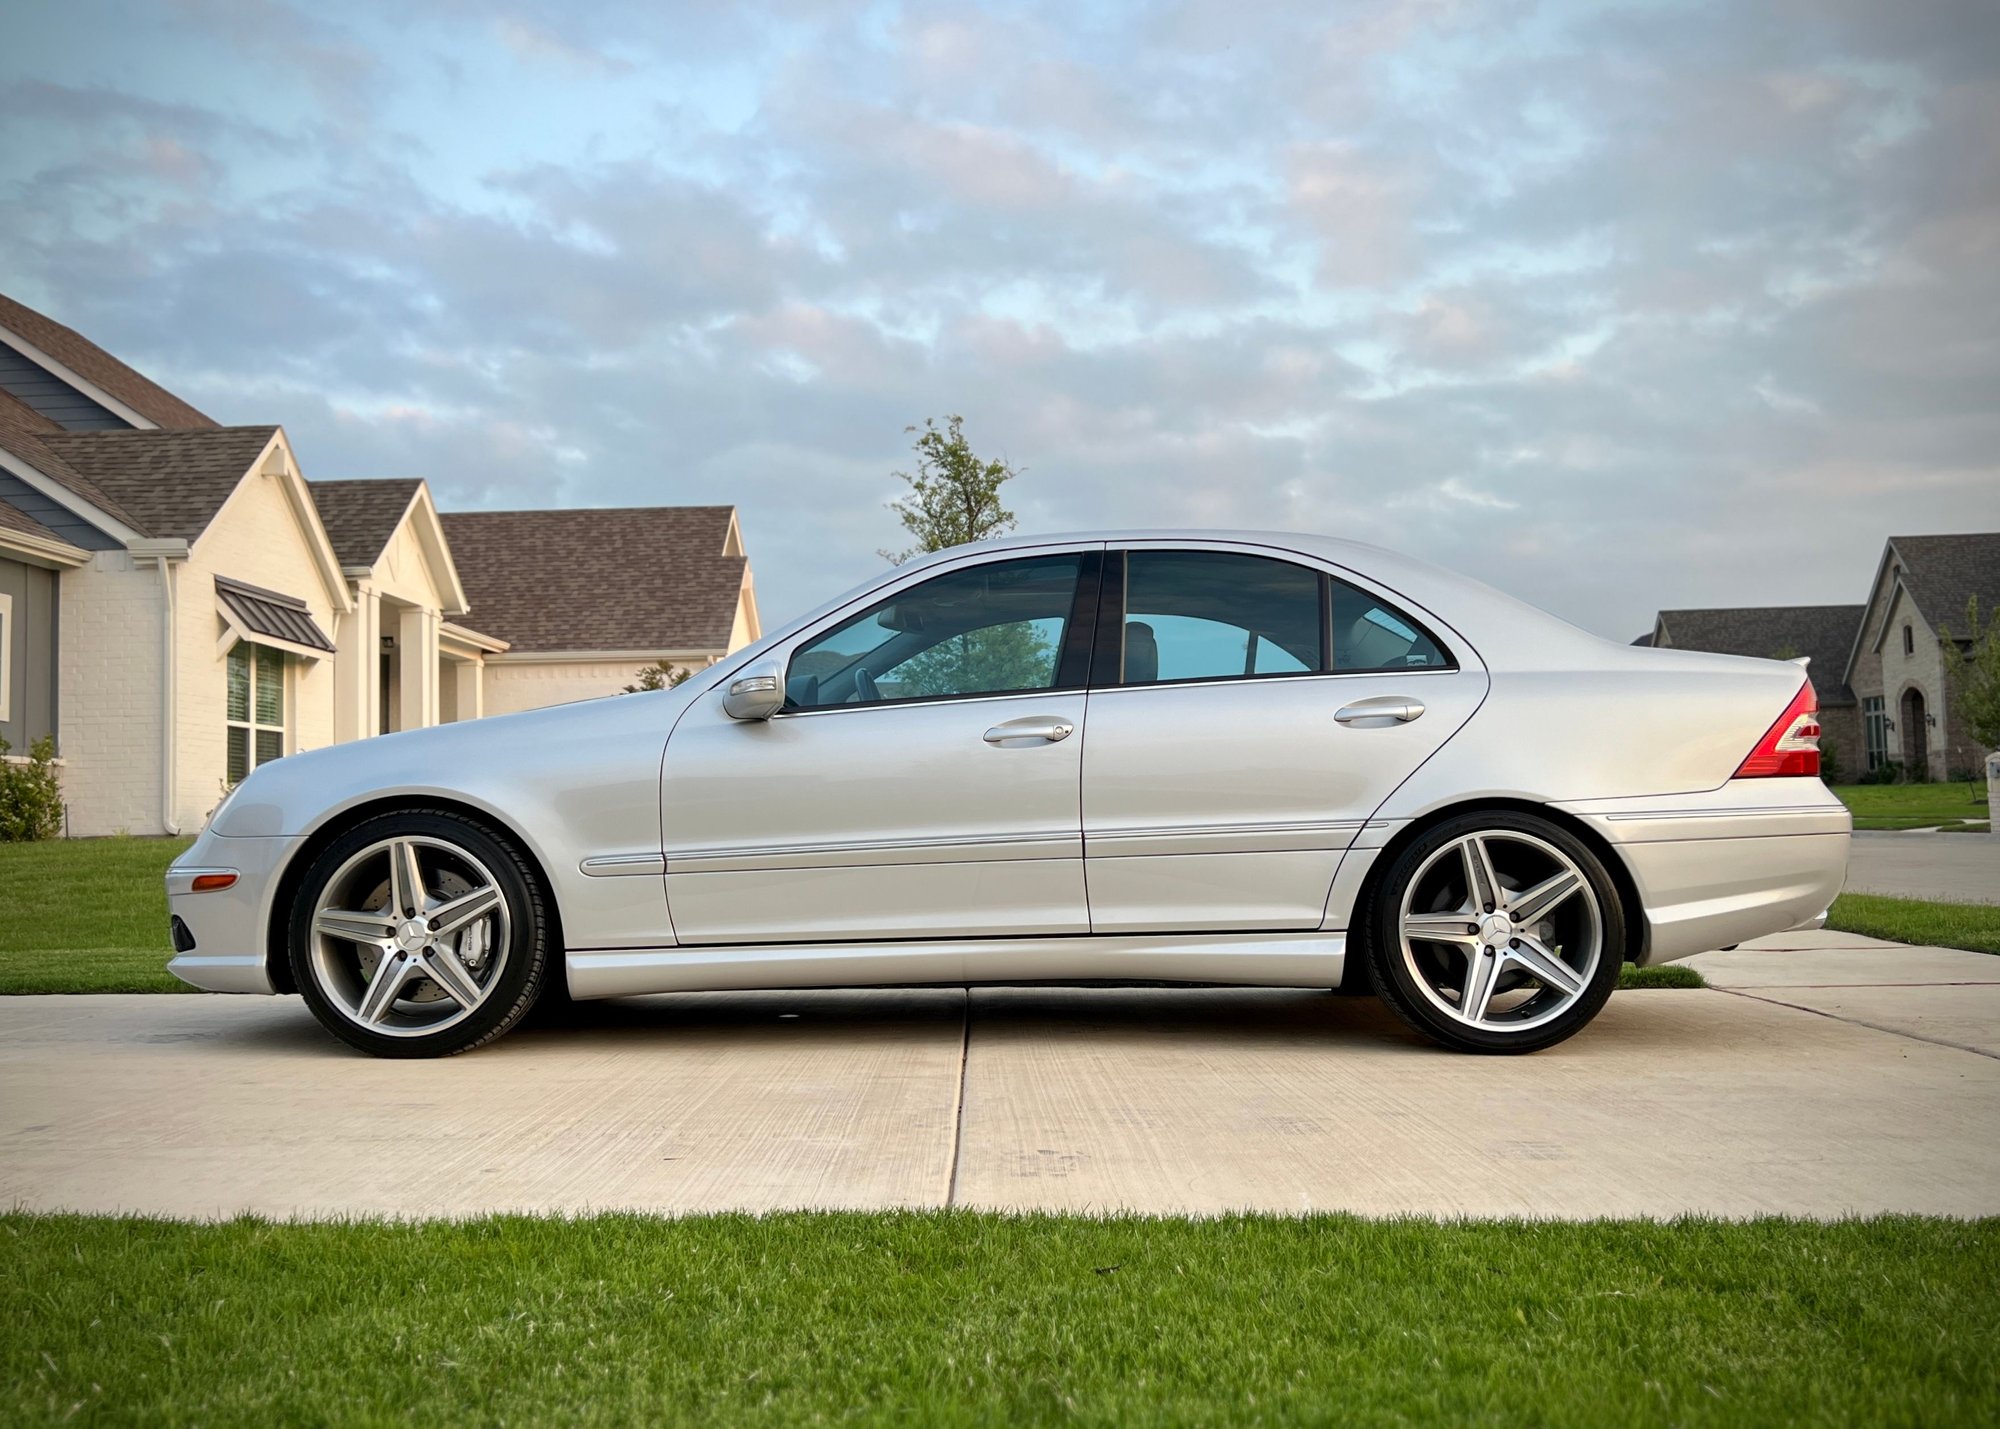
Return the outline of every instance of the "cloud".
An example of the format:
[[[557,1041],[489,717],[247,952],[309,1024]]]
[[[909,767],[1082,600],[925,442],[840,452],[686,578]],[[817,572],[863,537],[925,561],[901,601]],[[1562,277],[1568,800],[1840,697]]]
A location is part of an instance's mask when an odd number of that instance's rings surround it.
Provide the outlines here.
[[[1179,524],[1309,527],[1388,543],[1464,568],[1612,636],[1630,637],[1658,606],[1854,600],[1886,533],[2000,526],[2000,28],[1991,5],[1632,3],[1074,6],[627,5],[529,0],[413,9],[374,0],[313,12],[271,0],[85,1],[36,19],[0,67],[0,199],[12,217],[0,285],[89,333],[225,420],[284,422],[310,475],[424,474],[447,506],[726,500],[740,503],[768,614],[779,617],[863,576],[898,535],[885,508],[913,420],[962,411],[974,443],[1026,469],[1010,496],[1028,528]]]

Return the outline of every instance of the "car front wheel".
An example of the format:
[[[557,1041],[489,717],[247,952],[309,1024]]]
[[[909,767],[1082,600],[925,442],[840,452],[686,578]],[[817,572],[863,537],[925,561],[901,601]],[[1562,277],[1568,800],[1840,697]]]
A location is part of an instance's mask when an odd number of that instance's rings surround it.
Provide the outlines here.
[[[1450,1048],[1481,1053],[1519,1053],[1543,1049],[1574,1035],[1598,1013],[1617,984],[1626,941],[1625,915],[1615,884],[1597,856],[1569,831],[1533,815],[1496,811],[1460,816],[1427,831],[1396,856],[1371,901],[1366,928],[1373,983],[1385,1002],[1412,1027]]]
[[[337,837],[308,868],[292,910],[289,949],[297,987],[316,1017],[333,1035],[361,1050],[384,1057],[434,1057],[470,1050],[504,1034],[532,1007],[548,974],[547,918],[534,873],[510,842],[476,821],[446,811],[407,811],[372,817]]]

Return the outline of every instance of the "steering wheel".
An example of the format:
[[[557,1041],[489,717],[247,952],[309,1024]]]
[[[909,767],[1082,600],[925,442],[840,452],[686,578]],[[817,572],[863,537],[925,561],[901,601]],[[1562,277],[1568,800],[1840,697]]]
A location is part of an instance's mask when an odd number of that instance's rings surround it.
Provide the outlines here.
[[[856,667],[853,672],[853,679],[858,703],[879,702],[880,696],[873,676],[864,664]]]

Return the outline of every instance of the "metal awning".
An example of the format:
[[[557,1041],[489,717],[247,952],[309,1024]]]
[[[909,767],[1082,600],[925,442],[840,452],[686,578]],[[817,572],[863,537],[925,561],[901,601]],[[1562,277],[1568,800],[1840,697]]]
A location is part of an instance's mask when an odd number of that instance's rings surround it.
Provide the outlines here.
[[[335,644],[316,623],[305,600],[220,576],[214,578],[220,616],[238,639],[271,645],[313,660],[335,651]]]

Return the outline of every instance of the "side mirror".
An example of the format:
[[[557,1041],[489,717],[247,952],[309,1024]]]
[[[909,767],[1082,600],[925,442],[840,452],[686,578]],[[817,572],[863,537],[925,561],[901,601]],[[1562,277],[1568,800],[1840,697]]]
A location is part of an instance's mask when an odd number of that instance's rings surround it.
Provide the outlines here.
[[[725,713],[733,719],[748,721],[767,720],[780,710],[785,702],[784,673],[782,664],[773,658],[754,662],[732,677],[727,685],[723,705]]]

